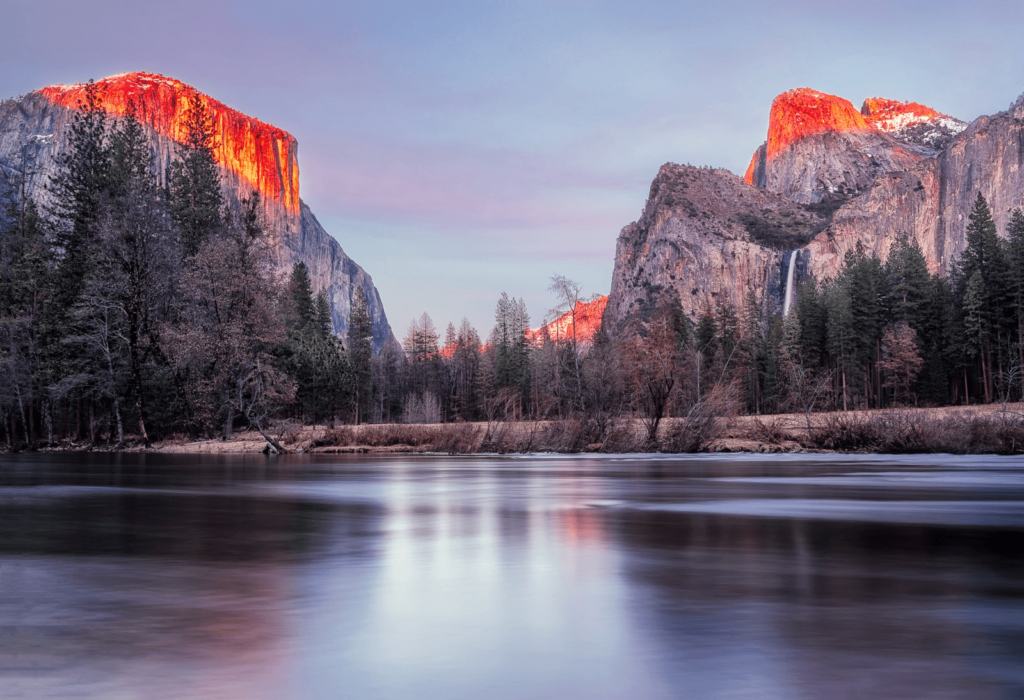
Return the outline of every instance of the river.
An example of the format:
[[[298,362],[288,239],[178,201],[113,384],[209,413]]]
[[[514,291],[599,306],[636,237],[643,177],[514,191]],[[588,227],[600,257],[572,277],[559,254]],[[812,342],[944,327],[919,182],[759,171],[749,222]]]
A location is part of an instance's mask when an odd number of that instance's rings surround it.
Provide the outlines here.
[[[232,456],[31,454],[0,456],[0,698],[226,699],[555,698],[832,699],[833,698],[1024,698],[1024,459],[1004,457],[749,455],[675,457],[551,456],[484,457]]]

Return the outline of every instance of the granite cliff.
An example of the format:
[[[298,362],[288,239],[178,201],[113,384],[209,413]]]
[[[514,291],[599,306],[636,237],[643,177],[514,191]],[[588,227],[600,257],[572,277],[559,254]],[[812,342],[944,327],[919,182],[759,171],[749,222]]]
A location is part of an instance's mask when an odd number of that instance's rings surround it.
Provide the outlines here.
[[[212,117],[215,133],[215,157],[220,168],[224,195],[229,206],[235,206],[254,189],[260,192],[269,235],[279,270],[286,273],[297,260],[307,264],[315,289],[327,289],[335,333],[345,334],[356,288],[363,288],[373,323],[374,346],[378,349],[393,336],[379,295],[369,275],[345,254],[338,242],[326,232],[299,194],[298,142],[289,133],[237,111],[179,81],[159,75],[144,73],[127,73],[97,81],[98,106],[114,117],[123,116],[132,104],[137,117],[147,128],[155,171],[161,182],[184,137],[183,123],[187,109],[193,101],[202,102]],[[55,170],[55,158],[64,146],[65,131],[75,110],[83,103],[85,85],[52,85],[17,99],[0,102],[0,168],[14,168],[25,150],[35,166],[29,192],[38,200],[46,200],[46,183]]]
[[[640,220],[624,227],[617,241],[615,267],[604,321],[619,327],[629,321],[649,319],[660,297],[670,288],[675,290],[687,315],[697,316],[706,304],[725,299],[740,307],[748,290],[768,290],[763,303],[780,303],[783,251],[805,246],[827,223],[825,216],[786,197],[749,184],[727,170],[667,164],[658,171]]]
[[[539,344],[543,342],[545,335],[553,340],[560,341],[571,339],[575,333],[576,341],[581,344],[590,344],[601,327],[602,318],[608,302],[608,295],[602,295],[587,301],[578,301],[572,311],[567,311],[548,323],[536,329],[529,329],[526,333],[527,340],[533,344]]]
[[[767,141],[754,154],[745,176],[747,182],[787,196],[800,203],[816,203],[824,200],[843,201],[866,190],[879,174],[909,169],[923,159],[934,157],[965,124],[922,105],[878,98],[868,98],[858,112],[848,100],[801,87],[778,96],[771,106]]]
[[[906,233],[918,242],[932,271],[946,273],[964,247],[967,216],[979,191],[989,202],[1001,234],[1012,210],[1024,205],[1024,96],[1003,113],[979,118],[968,124],[916,103],[867,98],[859,111],[845,99],[801,88],[781,95],[772,103],[767,140],[756,151],[742,180],[728,171],[666,164],[658,173],[640,219],[623,228],[618,239],[614,273],[605,319],[621,329],[630,322],[647,318],[663,291],[673,287],[688,314],[695,316],[706,303],[725,298],[738,307],[751,290],[766,309],[781,310],[790,265],[794,284],[810,275],[822,281],[837,274],[846,252],[861,244],[884,260],[897,236]]]

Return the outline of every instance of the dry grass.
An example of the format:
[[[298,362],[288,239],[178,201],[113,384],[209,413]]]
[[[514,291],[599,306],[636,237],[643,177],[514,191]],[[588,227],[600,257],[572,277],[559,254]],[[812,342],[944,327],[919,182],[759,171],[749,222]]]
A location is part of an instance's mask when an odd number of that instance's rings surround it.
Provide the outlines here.
[[[901,409],[813,414],[810,436],[803,414],[721,417],[716,410],[698,410],[685,417],[664,419],[657,443],[649,444],[641,421],[624,417],[600,426],[585,419],[571,418],[557,421],[430,424],[390,424],[334,427],[283,425],[274,429],[290,451],[402,451],[456,454],[488,453],[507,454],[538,452],[581,453],[695,452],[723,450],[783,450],[806,449],[845,452],[909,453],[944,452],[958,454],[991,453],[1024,454],[1024,405],[1012,405],[1005,411],[997,405],[966,408]],[[232,441],[166,442],[159,449],[188,452],[257,452],[265,445],[258,434],[241,432]]]
[[[749,422],[746,434],[747,438],[772,445],[777,445],[792,439],[785,420],[778,416],[759,416]]]
[[[977,454],[981,453],[1020,454],[1024,449],[1024,415],[1009,412],[981,415],[970,413],[936,416],[921,412],[893,410],[858,416],[854,414],[831,414],[825,422],[814,429],[810,442],[812,446],[829,450],[886,453],[930,453]]]

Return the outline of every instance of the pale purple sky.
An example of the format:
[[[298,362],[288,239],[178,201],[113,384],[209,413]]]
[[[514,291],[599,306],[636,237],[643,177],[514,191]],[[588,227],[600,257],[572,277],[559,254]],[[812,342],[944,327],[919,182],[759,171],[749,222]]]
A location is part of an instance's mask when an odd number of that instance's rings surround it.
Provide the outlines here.
[[[917,101],[965,120],[1004,109],[1024,88],[1024,14],[1014,2],[858,2],[753,1],[429,2],[218,2],[209,0],[149,3],[132,0],[0,0],[0,97],[12,97],[55,82],[73,82],[141,69],[180,78],[231,106],[291,132],[298,138],[302,197],[349,254],[373,276],[396,334],[401,338],[412,318],[427,310],[440,329],[465,315],[486,335],[492,325],[494,304],[502,291],[525,298],[536,326],[552,303],[546,281],[557,272],[579,280],[587,293],[608,293],[617,232],[639,215],[656,169],[666,161],[725,167],[742,174],[752,152],[764,139],[771,100],[778,93],[801,85],[840,95],[858,105],[868,95]]]

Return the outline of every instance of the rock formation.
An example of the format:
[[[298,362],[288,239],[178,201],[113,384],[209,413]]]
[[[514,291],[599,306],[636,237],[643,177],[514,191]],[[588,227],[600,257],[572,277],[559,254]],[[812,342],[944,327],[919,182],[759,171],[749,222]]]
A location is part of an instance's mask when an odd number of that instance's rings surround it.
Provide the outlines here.
[[[641,219],[623,228],[617,243],[616,260],[605,319],[620,325],[632,319],[648,320],[665,290],[674,289],[688,315],[696,317],[707,303],[725,299],[740,307],[748,290],[766,290],[776,309],[781,302],[782,253],[805,245],[828,224],[824,216],[783,196],[748,184],[727,170],[665,164],[654,180]]]
[[[622,328],[632,321],[646,319],[665,290],[674,289],[691,318],[707,303],[727,299],[738,307],[752,290],[766,309],[781,310],[789,259],[795,260],[794,279],[829,279],[839,271],[845,254],[860,244],[885,259],[896,236],[906,233],[918,242],[933,272],[946,273],[964,248],[967,217],[978,191],[988,200],[1001,234],[1013,209],[1024,206],[1024,96],[1007,111],[968,124],[919,104],[869,97],[858,112],[847,100],[801,88],[781,95],[772,104],[767,141],[756,150],[742,181],[728,171],[664,165],[659,172],[640,220],[621,229],[605,321]]]
[[[345,334],[356,288],[363,287],[373,324],[374,345],[378,349],[393,336],[379,295],[369,275],[346,255],[339,243],[326,232],[299,195],[298,144],[289,133],[245,115],[179,81],[148,73],[126,73],[96,82],[98,106],[117,118],[133,108],[137,118],[147,127],[154,165],[161,183],[184,138],[184,118],[189,105],[198,99],[212,115],[215,132],[215,157],[221,170],[223,190],[228,205],[238,207],[240,200],[256,189],[261,194],[268,231],[279,269],[285,273],[300,259],[308,266],[315,290],[327,289],[335,332]],[[31,181],[31,194],[38,199],[46,199],[45,185],[55,168],[55,157],[64,147],[65,132],[74,111],[83,104],[85,85],[52,85],[18,99],[0,102],[0,168],[10,168],[20,161],[19,152],[26,151],[36,171]]]
[[[933,157],[965,124],[916,103],[905,103],[879,98],[868,98],[859,112],[848,100],[801,87],[780,95],[772,103],[767,142],[755,152],[745,176],[747,182],[787,196],[800,203],[814,203],[826,200],[845,200],[866,190],[880,174],[909,169],[922,159]]]
[[[571,339],[575,330],[577,343],[584,344],[589,344],[600,329],[604,312],[609,298],[606,294],[587,301],[581,301],[577,302],[574,309],[566,312],[547,324],[537,329],[529,329],[526,334],[527,340],[532,343],[540,343],[545,335],[556,341]]]
[[[831,225],[807,247],[810,262],[809,271],[822,279],[836,274],[845,252],[860,242],[884,259],[894,238],[903,232],[918,241],[933,272],[948,273],[951,264],[964,249],[967,217],[979,191],[988,201],[999,231],[1003,233],[1012,209],[1024,206],[1024,100],[1023,96],[1005,112],[978,118],[952,139],[935,157],[924,160],[906,171],[888,173],[876,179],[869,189],[836,211]]]

